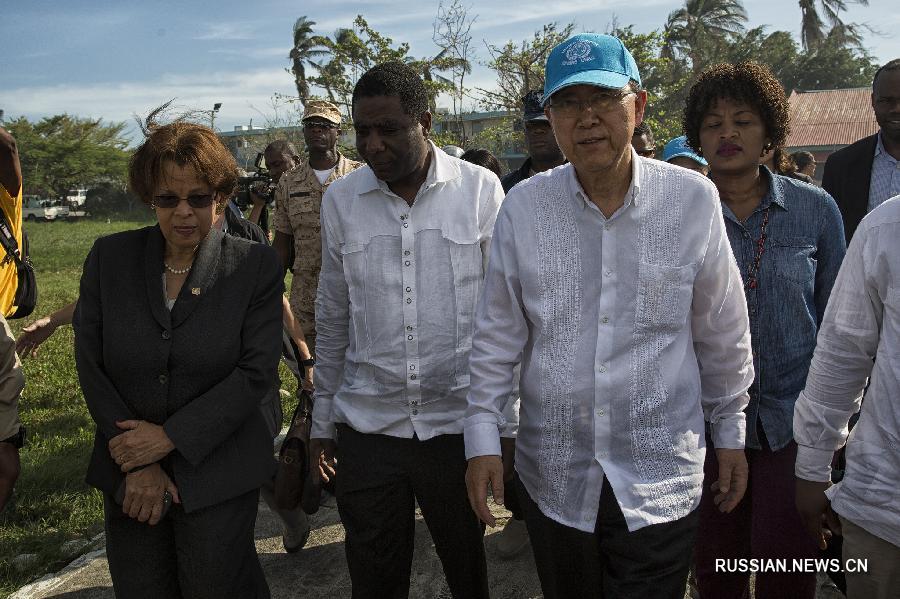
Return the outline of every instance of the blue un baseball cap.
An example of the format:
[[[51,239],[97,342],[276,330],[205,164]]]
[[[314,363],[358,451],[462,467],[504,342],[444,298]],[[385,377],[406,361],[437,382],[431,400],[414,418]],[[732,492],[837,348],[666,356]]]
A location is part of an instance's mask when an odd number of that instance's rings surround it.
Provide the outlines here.
[[[574,36],[556,46],[551,52],[546,62],[543,104],[546,105],[552,94],[565,87],[582,84],[608,88],[621,89],[631,80],[641,84],[638,68],[632,55],[620,40],[612,35],[586,33]]]
[[[667,143],[664,148],[662,160],[666,162],[676,157],[684,156],[693,160],[703,166],[708,166],[707,162],[703,157],[699,155],[688,145],[686,136],[682,135],[671,140]]]

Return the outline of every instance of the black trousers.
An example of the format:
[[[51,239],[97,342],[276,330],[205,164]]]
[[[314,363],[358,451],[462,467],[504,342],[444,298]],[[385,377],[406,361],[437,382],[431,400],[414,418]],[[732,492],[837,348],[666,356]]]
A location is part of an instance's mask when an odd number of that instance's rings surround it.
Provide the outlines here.
[[[407,599],[409,592],[415,525],[415,504],[417,500],[433,540],[453,597],[459,599],[488,599],[488,588],[485,553],[483,542],[484,528],[473,512],[468,501],[465,483],[466,462],[462,435],[443,435],[424,441],[361,433],[344,424],[337,426],[339,476],[337,480],[336,498],[341,519],[346,531],[345,549],[353,588],[352,599]]]
[[[610,484],[604,479],[595,531],[591,534],[560,524],[544,515],[516,475],[515,485],[524,513],[543,593],[545,599],[683,599],[688,575],[697,523],[697,510],[677,521],[648,526],[630,533]]]
[[[126,516],[110,494],[105,494],[104,500],[108,564],[116,597],[123,599],[269,599],[270,593],[257,554],[254,542],[254,530],[259,492],[255,490],[215,505],[186,514],[180,505],[173,505],[164,519],[154,527]]]

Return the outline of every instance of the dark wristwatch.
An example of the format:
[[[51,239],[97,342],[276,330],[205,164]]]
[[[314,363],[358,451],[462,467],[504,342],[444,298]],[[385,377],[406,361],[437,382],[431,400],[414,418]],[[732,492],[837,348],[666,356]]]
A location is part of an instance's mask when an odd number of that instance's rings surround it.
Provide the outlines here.
[[[310,368],[314,367],[316,363],[315,358],[311,357],[311,358],[304,360],[300,360],[299,362],[300,366],[304,367],[305,368]]]
[[[15,448],[19,449],[23,448],[25,444],[26,430],[25,425],[20,425],[19,431],[14,435],[8,438],[1,440],[0,441],[1,442],[11,443]]]

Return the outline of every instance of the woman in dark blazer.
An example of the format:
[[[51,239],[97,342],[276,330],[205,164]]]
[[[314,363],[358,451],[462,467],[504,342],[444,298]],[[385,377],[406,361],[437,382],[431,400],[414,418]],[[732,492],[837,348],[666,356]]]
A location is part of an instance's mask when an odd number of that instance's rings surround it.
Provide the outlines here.
[[[233,158],[210,129],[198,125],[180,122],[152,129],[132,159],[129,175],[130,189],[154,209],[159,224],[97,239],[85,263],[74,321],[77,370],[86,401],[97,428],[86,482],[104,492],[108,562],[117,598],[269,598],[269,592],[255,549],[253,533],[260,487],[273,473],[271,438],[259,409],[261,399],[275,382],[281,343],[281,285],[276,255],[270,247],[229,236],[211,227],[216,214],[235,189],[237,172]]]

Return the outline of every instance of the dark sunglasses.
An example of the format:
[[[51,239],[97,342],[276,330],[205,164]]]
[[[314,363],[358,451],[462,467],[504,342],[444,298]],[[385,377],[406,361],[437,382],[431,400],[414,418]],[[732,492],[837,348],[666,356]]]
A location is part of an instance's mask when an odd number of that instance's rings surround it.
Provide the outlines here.
[[[338,125],[330,122],[312,121],[307,121],[303,123],[303,128],[308,130],[317,129],[324,129],[322,130],[338,129]]]
[[[186,200],[191,207],[195,209],[201,209],[209,207],[215,200],[215,196],[210,194],[201,194],[191,195],[186,198],[182,198],[176,195],[170,194],[154,196],[153,206],[157,207],[170,209],[176,207],[182,199]]]

